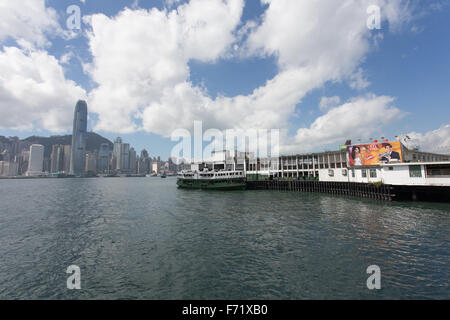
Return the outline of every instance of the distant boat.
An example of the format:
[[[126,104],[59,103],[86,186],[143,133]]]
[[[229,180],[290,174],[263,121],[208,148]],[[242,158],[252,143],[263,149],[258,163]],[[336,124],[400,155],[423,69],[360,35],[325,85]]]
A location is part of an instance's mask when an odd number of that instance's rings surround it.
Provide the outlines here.
[[[167,177],[165,172],[164,170],[161,174],[161,178],[166,178]]]
[[[105,178],[115,178],[120,177],[116,174],[118,173],[112,173],[110,174],[104,175]]]

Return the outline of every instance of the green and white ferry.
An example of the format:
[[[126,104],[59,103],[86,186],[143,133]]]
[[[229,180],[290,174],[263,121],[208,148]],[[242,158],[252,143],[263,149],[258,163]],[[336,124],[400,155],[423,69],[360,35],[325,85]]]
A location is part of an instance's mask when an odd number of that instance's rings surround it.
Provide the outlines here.
[[[244,171],[222,171],[204,169],[203,171],[196,171],[188,170],[179,172],[178,175],[177,184],[179,188],[194,189],[221,190],[244,190],[246,187],[246,181]]]

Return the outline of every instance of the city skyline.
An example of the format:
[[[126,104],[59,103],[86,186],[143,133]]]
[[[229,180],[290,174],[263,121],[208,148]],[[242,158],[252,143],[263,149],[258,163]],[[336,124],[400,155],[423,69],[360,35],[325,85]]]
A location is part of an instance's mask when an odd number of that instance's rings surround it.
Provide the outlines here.
[[[205,128],[228,129],[238,127],[278,128],[282,130],[282,154],[316,151],[338,145],[348,139],[368,141],[370,137],[394,137],[402,134],[409,135],[425,150],[443,153],[450,152],[449,95],[446,85],[450,73],[449,60],[450,45],[445,40],[450,32],[449,1],[434,1],[412,4],[405,1],[367,1],[353,2],[347,6],[333,0],[315,4],[297,1],[210,1],[207,8],[214,14],[204,15],[204,0],[187,1],[133,2],[79,1],[75,5],[79,7],[81,16],[80,29],[68,29],[70,1],[35,1],[34,12],[24,4],[9,3],[2,12],[12,27],[0,34],[0,67],[5,75],[0,84],[6,95],[1,97],[0,110],[4,111],[14,105],[14,113],[0,121],[1,135],[25,137],[36,134],[46,136],[70,132],[73,102],[84,98],[91,108],[88,130],[98,132],[112,141],[119,135],[140,150],[151,147],[151,153],[168,158],[174,143],[168,137],[175,128],[191,129],[194,120],[204,121]],[[371,15],[370,5],[380,6],[380,25],[369,28]],[[51,89],[48,95],[36,90],[41,82]],[[165,33],[167,24],[175,27],[172,34]],[[190,36],[183,37],[183,30],[191,30]],[[19,97],[13,92],[31,92]],[[117,45],[128,48],[126,52],[117,49]],[[133,28],[126,27],[134,21]]]
[[[146,149],[142,149],[139,157],[135,149],[118,137],[114,140],[114,144],[100,136],[101,141],[108,141],[93,147],[87,148],[88,140],[87,124],[88,120],[88,107],[86,101],[80,100],[75,104],[73,119],[73,134],[65,137],[70,139],[70,144],[63,143],[64,137],[55,136],[48,138],[40,137],[46,139],[53,139],[51,143],[42,144],[23,141],[16,137],[1,137],[0,146],[0,177],[8,177],[15,178],[23,176],[32,177],[52,177],[56,178],[71,177],[94,177],[99,175],[114,176],[118,174],[130,176],[162,175],[168,173],[172,175],[178,171],[176,159],[170,158],[166,161],[162,161],[160,156],[151,158]]]

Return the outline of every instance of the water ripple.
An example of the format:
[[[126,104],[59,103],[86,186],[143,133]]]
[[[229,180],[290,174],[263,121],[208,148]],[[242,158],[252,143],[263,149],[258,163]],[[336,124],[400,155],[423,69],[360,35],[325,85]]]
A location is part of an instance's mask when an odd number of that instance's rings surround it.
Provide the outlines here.
[[[67,179],[10,181],[0,180],[0,257],[0,298],[6,299],[340,299],[449,299],[450,205],[444,204],[384,203],[324,195],[258,191],[234,192],[227,193],[177,190],[174,179]],[[366,268],[374,263],[382,269],[382,290],[374,292],[366,289]],[[82,291],[66,290],[66,268],[73,264],[80,266],[82,274]]]

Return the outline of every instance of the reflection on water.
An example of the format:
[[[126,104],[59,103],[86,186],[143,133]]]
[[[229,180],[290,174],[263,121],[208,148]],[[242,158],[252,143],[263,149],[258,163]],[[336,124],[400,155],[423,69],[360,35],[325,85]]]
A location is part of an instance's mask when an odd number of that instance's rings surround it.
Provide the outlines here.
[[[272,191],[209,192],[178,190],[173,179],[143,178],[109,179],[0,180],[0,284],[0,299],[43,299],[81,298],[86,299],[291,299],[410,299],[449,298],[450,206],[446,204],[386,203],[316,194],[287,193]],[[382,291],[369,291],[366,286],[366,267],[374,264],[380,266],[382,274]],[[73,264],[81,267],[82,291],[66,290],[66,268]]]

